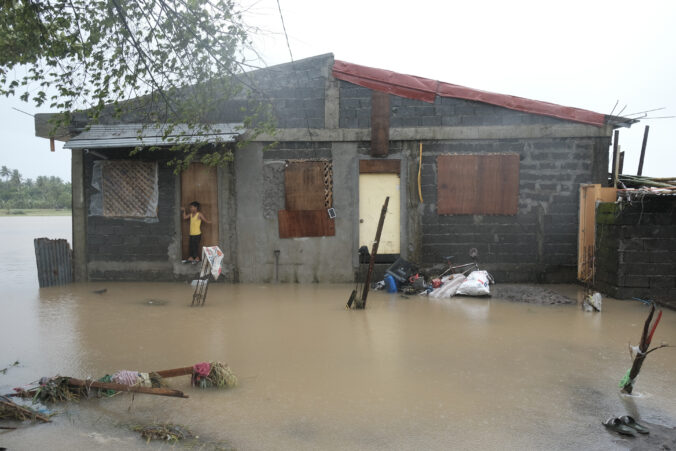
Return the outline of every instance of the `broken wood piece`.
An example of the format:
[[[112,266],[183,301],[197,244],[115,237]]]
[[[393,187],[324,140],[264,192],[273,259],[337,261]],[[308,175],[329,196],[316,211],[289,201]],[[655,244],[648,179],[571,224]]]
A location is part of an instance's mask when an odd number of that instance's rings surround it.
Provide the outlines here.
[[[0,404],[4,405],[11,409],[14,409],[22,413],[27,416],[35,418],[43,422],[52,422],[49,418],[32,410],[19,405],[8,399],[0,399]]]
[[[128,386],[123,384],[104,382],[88,381],[72,378],[68,378],[68,385],[76,387],[88,388],[93,388],[111,390],[123,392],[127,392],[149,394],[164,396],[186,398],[190,397],[178,390],[163,388],[154,388],[138,386]]]
[[[155,371],[156,374],[164,378],[169,378],[187,375],[193,375],[193,369],[192,365],[187,367],[178,368],[166,370]]]
[[[649,346],[656,328],[660,321],[663,312],[660,310],[657,318],[652,327],[650,327],[655,310],[655,304],[651,303],[650,311],[644,325],[638,349],[639,351],[635,357],[631,368],[621,382],[622,393],[632,394],[633,388],[633,384],[641,369],[643,363],[647,355]]]

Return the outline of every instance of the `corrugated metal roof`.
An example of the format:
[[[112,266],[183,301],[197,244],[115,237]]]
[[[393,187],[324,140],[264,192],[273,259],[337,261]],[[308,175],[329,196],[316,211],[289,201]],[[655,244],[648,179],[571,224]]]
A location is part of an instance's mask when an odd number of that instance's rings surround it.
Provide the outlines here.
[[[63,147],[70,149],[120,148],[142,146],[146,147],[153,146],[171,146],[177,143],[191,143],[208,141],[219,142],[234,142],[236,137],[244,132],[241,128],[244,124],[238,123],[209,124],[209,130],[199,130],[184,124],[177,124],[166,137],[164,136],[168,126],[164,125],[160,126],[137,124],[93,125],[89,128],[68,141]]]
[[[357,85],[407,98],[433,103],[436,96],[456,98],[481,102],[528,113],[537,114],[599,126],[606,125],[606,115],[597,112],[503,94],[489,92],[416,76],[335,60],[332,73],[334,77]]]

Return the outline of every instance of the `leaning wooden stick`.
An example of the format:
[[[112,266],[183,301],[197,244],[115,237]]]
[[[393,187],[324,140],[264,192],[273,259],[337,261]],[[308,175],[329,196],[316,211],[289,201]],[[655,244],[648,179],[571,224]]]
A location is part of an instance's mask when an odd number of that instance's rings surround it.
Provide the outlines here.
[[[623,393],[632,394],[634,381],[640,372],[642,365],[647,355],[649,346],[652,340],[655,330],[661,319],[662,315],[661,309],[651,329],[650,325],[655,311],[655,305],[654,302],[651,306],[648,316],[645,322],[638,349],[638,352],[635,357],[631,368],[620,383]]]
[[[156,388],[137,386],[129,386],[122,384],[105,382],[89,381],[72,378],[68,378],[68,385],[76,387],[87,388],[93,388],[111,390],[125,392],[139,393],[173,397],[188,398],[184,393],[178,390],[163,388]]]
[[[389,195],[385,200],[384,204],[382,208],[377,228],[375,240],[373,244],[369,264],[367,275],[364,283],[364,287],[361,302],[356,306],[359,308],[365,309],[372,274],[378,249],[382,231],[389,201]]]

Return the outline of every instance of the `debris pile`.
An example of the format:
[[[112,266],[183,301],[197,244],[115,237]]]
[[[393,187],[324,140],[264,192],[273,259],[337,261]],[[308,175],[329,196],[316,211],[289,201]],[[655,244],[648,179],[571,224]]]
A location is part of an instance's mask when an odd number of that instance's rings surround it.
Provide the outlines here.
[[[495,283],[493,278],[486,270],[480,270],[477,261],[478,253],[477,249],[470,249],[470,255],[473,261],[465,264],[455,265],[451,262],[452,257],[447,257],[447,266],[442,268],[440,273],[432,271],[419,271],[417,266],[401,258],[397,259],[393,265],[389,267],[383,281],[377,283],[375,289],[385,289],[391,293],[402,292],[406,294],[421,294],[436,298],[447,298],[455,295],[474,296],[490,296],[490,285]]]
[[[148,442],[152,440],[157,440],[174,442],[195,436],[185,427],[179,425],[167,424],[151,424],[153,425],[141,426],[136,426],[132,428],[134,431],[139,432],[144,439]]]
[[[0,420],[7,420],[24,421],[29,420],[33,421],[38,420],[44,422],[51,422],[49,417],[31,408],[17,404],[6,396],[0,396]]]

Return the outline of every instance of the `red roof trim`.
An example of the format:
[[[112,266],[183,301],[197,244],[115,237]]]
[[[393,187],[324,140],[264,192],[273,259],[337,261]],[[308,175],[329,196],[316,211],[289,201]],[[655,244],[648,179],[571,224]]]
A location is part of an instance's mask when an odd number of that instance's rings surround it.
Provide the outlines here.
[[[518,111],[549,116],[598,126],[606,125],[605,115],[587,110],[514,96],[489,92],[415,76],[335,60],[333,70],[334,77],[357,85],[403,97],[433,103],[436,96],[456,98],[486,103]]]

